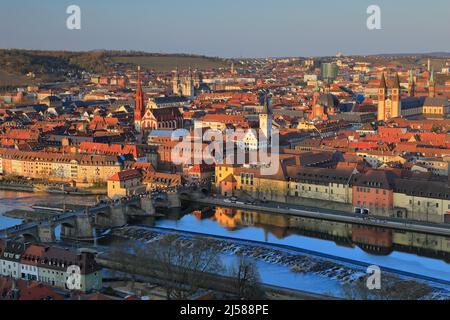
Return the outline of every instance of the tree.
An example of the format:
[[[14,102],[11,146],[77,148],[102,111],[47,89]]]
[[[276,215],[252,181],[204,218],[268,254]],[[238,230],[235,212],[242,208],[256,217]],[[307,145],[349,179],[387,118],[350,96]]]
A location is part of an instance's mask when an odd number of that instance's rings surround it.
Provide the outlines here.
[[[119,263],[126,263],[127,267],[126,272],[129,274],[131,283],[130,284],[131,289],[135,288],[136,279],[136,275],[140,273],[140,263],[128,263],[131,261],[135,261],[136,255],[140,248],[136,242],[126,241],[113,245],[108,253],[108,259],[114,262]],[[113,274],[123,276],[123,274],[113,269]],[[138,262],[143,262],[142,260]]]
[[[166,280],[164,286],[169,300],[185,300],[190,298],[201,288],[205,287],[208,279],[204,274],[218,274],[223,268],[220,262],[217,251],[215,251],[213,243],[207,239],[195,238],[191,240],[182,239],[175,235],[166,235],[158,243],[154,243],[141,251],[137,256],[144,256],[153,261],[154,271],[159,270],[164,276]]]
[[[167,300],[186,300],[190,298],[202,288],[214,288],[216,284],[212,280],[215,275],[219,274],[223,269],[218,256],[217,250],[214,250],[214,244],[211,240],[199,238],[189,239],[185,239],[181,238],[176,235],[167,235],[156,241],[145,245],[141,243],[130,244],[129,242],[121,246],[117,246],[109,252],[108,257],[111,263],[115,264],[117,268],[132,275],[133,279],[135,275],[149,276],[157,280],[166,291]]]
[[[436,124],[434,124],[431,130],[431,132],[436,133],[442,133],[443,130],[442,127]]]
[[[365,276],[358,279],[353,283],[344,285],[342,293],[344,299],[353,300],[418,300],[427,297],[432,291],[431,287],[426,284],[411,280],[402,280],[393,276],[387,276],[382,279],[382,285],[380,290],[369,290],[366,283],[369,276]]]
[[[254,260],[246,258],[240,255],[235,265],[230,268],[229,272],[231,277],[235,283],[235,294],[239,299],[248,300],[259,300],[265,298],[265,294],[260,284],[260,275],[256,264]]]

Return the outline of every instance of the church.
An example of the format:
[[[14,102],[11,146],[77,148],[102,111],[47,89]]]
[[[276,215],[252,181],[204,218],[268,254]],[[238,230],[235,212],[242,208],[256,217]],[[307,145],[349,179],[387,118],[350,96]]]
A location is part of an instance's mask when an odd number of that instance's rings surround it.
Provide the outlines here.
[[[401,98],[401,87],[398,74],[396,74],[391,86],[388,86],[384,72],[382,74],[380,84],[378,91],[378,121],[388,121],[394,118],[429,118],[446,119],[448,118],[450,106],[447,98],[443,97],[437,97],[436,90],[436,83],[433,71],[429,80],[428,97],[422,96],[418,98],[415,94],[415,84],[413,72],[411,70],[409,80],[409,97]]]
[[[140,67],[138,67],[138,76],[135,107],[134,122],[135,128],[138,133],[142,133],[146,131],[155,130],[174,130],[183,128],[183,117],[178,107],[170,107],[158,108],[158,105],[154,103],[148,104],[145,102],[143,89],[142,88],[140,72]]]

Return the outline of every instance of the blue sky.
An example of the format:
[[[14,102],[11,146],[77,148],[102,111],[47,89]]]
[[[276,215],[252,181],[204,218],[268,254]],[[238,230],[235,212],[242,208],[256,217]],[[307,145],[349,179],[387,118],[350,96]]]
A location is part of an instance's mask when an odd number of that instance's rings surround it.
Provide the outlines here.
[[[191,53],[225,57],[312,56],[334,55],[338,51],[348,54],[396,53],[450,51],[450,0],[444,0],[267,0],[69,0],[2,0],[0,6],[0,48],[10,48],[83,50],[103,49],[138,50],[169,53]],[[366,26],[366,8],[373,4],[380,5],[382,12],[382,30],[369,31]],[[67,30],[66,25],[66,8],[73,4],[80,6],[82,14],[82,30]]]

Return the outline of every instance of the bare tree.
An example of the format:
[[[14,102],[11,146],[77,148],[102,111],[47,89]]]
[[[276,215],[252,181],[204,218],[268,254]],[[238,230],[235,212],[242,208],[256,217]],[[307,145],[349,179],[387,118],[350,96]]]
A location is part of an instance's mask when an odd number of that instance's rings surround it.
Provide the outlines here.
[[[151,265],[151,271],[156,275],[165,277],[164,286],[169,300],[185,300],[191,298],[200,288],[207,287],[212,284],[206,283],[212,279],[204,274],[217,274],[223,269],[217,251],[214,250],[213,244],[210,240],[198,238],[190,239],[182,239],[175,235],[167,235],[158,242],[142,248],[137,255],[139,261],[148,261]]]
[[[121,242],[112,246],[108,253],[108,259],[115,262],[122,263],[126,263],[127,267],[125,272],[130,276],[126,278],[131,280],[130,286],[133,291],[136,281],[136,275],[139,274],[140,270],[141,263],[130,263],[130,261],[136,261],[137,253],[140,249],[138,243],[130,241],[124,241],[126,242]],[[113,269],[112,275],[119,275],[123,277],[123,274],[121,274],[116,270]]]
[[[366,284],[367,276],[358,279],[352,283],[346,284],[344,285],[342,293],[344,299],[353,300],[418,300],[427,297],[432,291],[431,287],[426,284],[411,280],[402,280],[396,277],[392,276],[385,277],[382,281],[382,285],[380,290],[369,290]]]
[[[265,294],[260,284],[261,283],[260,276],[257,266],[254,260],[246,258],[240,255],[235,265],[230,268],[229,273],[235,283],[235,292],[236,296],[240,299],[249,300],[257,300],[265,298]]]

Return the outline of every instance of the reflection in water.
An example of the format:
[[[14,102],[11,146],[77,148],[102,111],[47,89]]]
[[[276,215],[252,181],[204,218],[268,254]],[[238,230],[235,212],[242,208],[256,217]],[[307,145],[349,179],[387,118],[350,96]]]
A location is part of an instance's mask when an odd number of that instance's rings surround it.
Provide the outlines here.
[[[211,223],[223,228],[227,235],[241,235],[245,238],[250,236],[250,231],[262,231],[263,236],[257,236],[251,240],[270,242],[270,238],[274,237],[277,243],[290,245],[290,238],[297,236],[306,237],[310,239],[319,239],[334,242],[337,246],[352,249],[358,248],[369,255],[382,257],[391,255],[395,252],[411,253],[419,256],[442,260],[450,263],[450,239],[445,237],[419,233],[409,232],[337,222],[328,221],[292,216],[252,211],[218,207],[213,209],[205,208],[193,211],[192,215],[174,218],[177,219],[175,227],[189,231],[208,233],[212,230]],[[157,221],[157,226],[173,226],[164,219]],[[188,218],[195,217],[197,224]],[[203,221],[210,221],[207,227]],[[252,238],[255,232],[251,234]]]
[[[302,236],[331,241],[342,247],[354,248],[358,247],[368,254],[378,256],[389,256],[395,251],[411,253],[421,256],[444,260],[450,263],[450,238],[425,234],[401,231],[383,228],[328,221],[300,217],[226,208],[217,207],[213,209],[205,208],[193,211],[192,215],[199,221],[207,219],[213,221],[231,233],[237,233],[241,230],[248,228],[255,228],[263,231],[265,239],[257,239],[268,242],[270,236],[274,236],[281,244],[286,239],[292,236]],[[206,229],[197,231],[208,233]],[[180,216],[180,220],[185,219]]]

